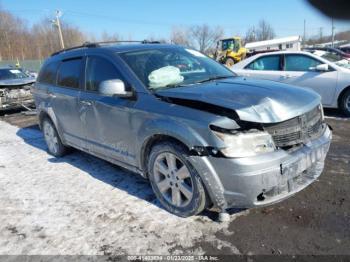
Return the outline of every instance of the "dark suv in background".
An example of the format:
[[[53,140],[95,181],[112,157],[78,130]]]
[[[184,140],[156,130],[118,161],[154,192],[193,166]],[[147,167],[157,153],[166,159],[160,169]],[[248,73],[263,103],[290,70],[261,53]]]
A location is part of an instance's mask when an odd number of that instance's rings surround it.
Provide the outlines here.
[[[251,207],[267,205],[283,200],[306,187],[321,174],[331,138],[331,132],[325,123],[319,96],[311,91],[274,82],[251,80],[236,76],[226,68],[197,51],[172,45],[142,43],[121,45],[88,44],[69,50],[63,50],[51,56],[43,66],[33,91],[41,127],[50,153],[58,157],[63,156],[69,147],[74,147],[138,173],[149,180],[158,199],[168,211],[184,217],[200,213],[206,206],[222,212],[231,207]]]

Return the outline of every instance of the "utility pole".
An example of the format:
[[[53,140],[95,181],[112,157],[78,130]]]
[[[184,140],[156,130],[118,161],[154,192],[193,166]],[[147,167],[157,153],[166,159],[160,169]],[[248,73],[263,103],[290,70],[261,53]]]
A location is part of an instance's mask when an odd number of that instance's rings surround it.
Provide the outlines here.
[[[323,27],[320,27],[319,30],[319,41],[322,42],[323,40]]]
[[[57,10],[56,11],[56,15],[55,19],[51,21],[54,26],[57,26],[59,35],[60,43],[62,49],[64,49],[65,48],[64,43],[61,27],[60,21],[59,19],[62,15],[61,11]]]
[[[335,38],[334,31],[335,27],[334,26],[334,22],[333,17],[331,21],[332,21],[332,47],[334,47],[334,36]]]
[[[304,45],[305,47],[306,39],[306,21],[304,18],[304,25],[303,40]]]

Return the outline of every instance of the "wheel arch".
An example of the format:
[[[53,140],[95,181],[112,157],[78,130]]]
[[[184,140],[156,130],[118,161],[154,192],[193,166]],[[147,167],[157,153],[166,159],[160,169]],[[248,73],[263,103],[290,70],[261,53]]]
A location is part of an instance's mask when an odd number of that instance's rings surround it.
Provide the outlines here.
[[[47,118],[51,120],[52,122],[52,120],[49,114],[45,111],[41,110],[39,114],[38,113],[39,126],[41,130],[43,128],[42,124],[44,119]]]
[[[57,120],[56,116],[53,111],[52,108],[48,107],[50,108],[40,109],[40,110],[38,114],[39,126],[41,130],[42,128],[42,121],[46,118],[50,119],[54,125],[63,144],[65,144],[64,136],[62,134],[62,130],[59,125]]]
[[[188,145],[182,141],[178,138],[174,136],[166,134],[154,134],[149,137],[146,140],[143,144],[141,148],[140,157],[140,165],[145,177],[148,177],[147,170],[147,165],[150,153],[153,147],[159,143],[166,141],[173,142],[181,145],[189,151],[191,150]]]
[[[340,108],[341,104],[341,100],[344,94],[349,90],[350,90],[350,86],[345,87],[343,90],[342,90],[338,96],[337,101],[338,108]]]

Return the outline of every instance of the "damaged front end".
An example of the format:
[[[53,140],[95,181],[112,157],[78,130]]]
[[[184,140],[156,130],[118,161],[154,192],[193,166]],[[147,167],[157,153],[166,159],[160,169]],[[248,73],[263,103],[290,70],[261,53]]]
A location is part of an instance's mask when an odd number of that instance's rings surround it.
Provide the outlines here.
[[[0,110],[14,109],[15,108],[21,107],[28,108],[33,106],[34,105],[34,101],[31,92],[32,83],[28,83],[30,84],[16,85],[0,85]]]
[[[192,163],[201,174],[204,182],[211,189],[209,193],[214,203],[214,209],[223,210],[232,207],[252,207],[273,204],[291,196],[303,189],[316,180],[323,170],[325,158],[329,149],[332,134],[324,119],[322,106],[318,104],[306,112],[286,120],[266,123],[246,121],[241,119],[235,110],[226,108],[201,101],[193,101],[186,99],[163,97],[164,101],[212,113],[219,116],[216,121],[212,121],[209,127],[211,133],[216,137],[218,142],[210,148],[209,153],[192,155]]]

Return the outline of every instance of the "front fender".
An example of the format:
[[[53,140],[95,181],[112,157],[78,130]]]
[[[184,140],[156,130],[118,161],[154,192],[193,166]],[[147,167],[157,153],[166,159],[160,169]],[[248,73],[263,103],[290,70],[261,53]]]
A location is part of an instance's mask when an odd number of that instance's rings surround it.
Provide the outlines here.
[[[208,144],[202,136],[192,128],[179,121],[170,118],[168,119],[154,119],[146,121],[142,124],[137,133],[138,143],[143,148],[152,137],[156,135],[163,135],[172,137],[180,141],[184,144],[190,149],[196,146],[208,146]]]

